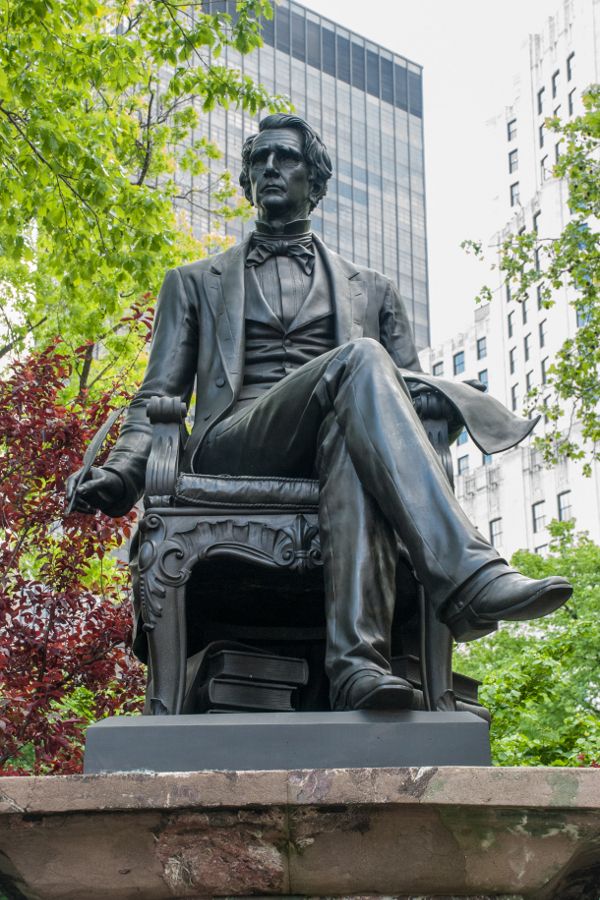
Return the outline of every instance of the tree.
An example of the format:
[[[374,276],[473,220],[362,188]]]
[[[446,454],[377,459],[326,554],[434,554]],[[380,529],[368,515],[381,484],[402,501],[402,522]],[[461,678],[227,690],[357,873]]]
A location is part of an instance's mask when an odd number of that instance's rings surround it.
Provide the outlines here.
[[[600,623],[598,619],[600,600],[600,549],[584,535],[575,536],[573,522],[553,523],[549,526],[553,538],[547,559],[526,551],[518,551],[511,562],[528,577],[541,578],[556,574],[567,576],[574,586],[574,595],[569,603],[550,617],[530,623],[504,625],[497,634],[469,645],[460,651],[459,670],[482,680],[481,700],[492,712],[492,750],[495,763],[502,765],[600,765]]]
[[[217,63],[226,44],[245,54],[260,44],[259,18],[273,14],[268,0],[238,0],[236,15],[208,14],[199,0],[6,0],[0,7],[0,353],[15,362],[0,386],[0,768],[4,774],[75,772],[81,767],[83,724],[107,714],[140,709],[143,673],[129,652],[131,624],[127,594],[127,568],[118,556],[131,533],[133,513],[114,522],[103,516],[64,516],[64,479],[79,467],[85,447],[114,404],[126,402],[149,333],[155,296],[166,269],[203,255],[214,236],[196,240],[184,218],[175,212],[174,200],[208,204],[206,167],[220,152],[204,138],[189,139],[204,114],[217,104],[238,106],[252,113],[285,105],[237,71]],[[245,201],[238,201],[226,172],[213,195],[224,218],[244,213]],[[23,357],[25,347],[34,343],[37,350]]]
[[[565,340],[548,372],[548,384],[530,393],[531,405],[553,424],[546,436],[535,439],[547,462],[555,464],[561,456],[584,461],[584,473],[591,474],[591,461],[600,459],[600,304],[598,296],[600,281],[600,246],[597,225],[600,209],[600,86],[595,86],[583,96],[584,114],[564,123],[556,117],[546,120],[546,126],[560,137],[561,154],[554,168],[555,177],[565,179],[568,189],[569,221],[560,234],[544,239],[534,231],[510,235],[501,243],[497,265],[515,300],[522,303],[534,289],[547,309],[553,307],[555,291],[567,288],[577,314],[578,328],[574,337]],[[570,425],[574,420],[580,424],[582,443],[572,437]],[[463,246],[482,257],[481,244],[466,240]],[[492,291],[485,286],[477,300],[492,300]]]
[[[115,521],[103,516],[64,515],[64,485],[66,477],[79,465],[86,443],[114,406],[128,399],[118,385],[85,406],[63,402],[71,372],[69,362],[59,341],[15,364],[0,385],[0,637],[0,774],[38,774],[79,772],[81,765],[84,724],[106,715],[140,710],[144,674],[130,652],[131,621],[127,588],[127,567],[116,554],[132,531],[134,513]]]
[[[205,174],[209,160],[219,155],[218,148],[204,138],[189,138],[202,116],[217,104],[238,106],[254,113],[262,108],[277,109],[282,105],[240,72],[217,63],[219,54],[227,44],[245,54],[260,44],[260,16],[272,16],[269,0],[238,0],[236,16],[206,13],[201,0],[5,0],[0,9],[0,294],[4,336],[0,354],[19,348],[27,333],[42,347],[58,333],[71,351],[87,341],[85,353],[74,356],[79,394],[116,365],[123,367],[123,378],[132,379],[129,369],[139,350],[118,327],[123,311],[146,296],[146,306],[151,305],[167,267],[204,255],[206,242],[195,240],[183,217],[174,211],[173,200],[186,198],[196,205],[208,202]],[[230,181],[224,176],[217,191],[222,214],[229,217],[244,209],[245,201],[235,202]]]

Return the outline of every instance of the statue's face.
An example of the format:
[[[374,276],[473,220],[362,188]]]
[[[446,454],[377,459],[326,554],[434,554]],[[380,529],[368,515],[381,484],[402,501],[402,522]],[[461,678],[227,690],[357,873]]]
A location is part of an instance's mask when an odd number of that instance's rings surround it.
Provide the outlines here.
[[[250,156],[249,173],[253,203],[258,211],[258,218],[267,221],[277,220],[288,222],[308,217],[310,209],[310,197],[311,185],[309,175],[309,168],[303,154],[303,139],[300,132],[292,128],[268,129],[258,134],[254,142]]]

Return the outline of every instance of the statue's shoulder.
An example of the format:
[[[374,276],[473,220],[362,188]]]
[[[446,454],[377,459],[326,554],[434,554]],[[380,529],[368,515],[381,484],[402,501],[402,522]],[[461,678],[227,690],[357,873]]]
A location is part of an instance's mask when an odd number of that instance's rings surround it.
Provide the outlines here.
[[[321,239],[316,238],[316,242],[321,250],[328,255],[329,262],[345,273],[349,277],[359,277],[367,284],[376,286],[385,285],[391,281],[387,276],[375,269],[362,265],[356,263],[328,247]]]
[[[202,278],[203,274],[210,271],[219,273],[225,270],[231,265],[235,263],[240,255],[245,253],[247,241],[242,241],[223,251],[178,267],[178,270],[184,280],[193,280]]]

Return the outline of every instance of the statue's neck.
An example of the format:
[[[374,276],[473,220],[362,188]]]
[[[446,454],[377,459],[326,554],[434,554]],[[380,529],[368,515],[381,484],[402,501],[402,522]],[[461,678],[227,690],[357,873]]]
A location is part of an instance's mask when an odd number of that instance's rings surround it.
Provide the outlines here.
[[[291,222],[284,222],[274,221],[268,222],[263,220],[257,219],[255,223],[256,231],[260,234],[287,237],[304,235],[310,232],[311,228],[311,221],[308,219],[298,219]]]

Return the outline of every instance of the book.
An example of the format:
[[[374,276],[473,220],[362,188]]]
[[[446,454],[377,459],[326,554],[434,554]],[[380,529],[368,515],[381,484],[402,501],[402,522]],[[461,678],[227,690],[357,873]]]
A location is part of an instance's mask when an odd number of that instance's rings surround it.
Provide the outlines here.
[[[392,673],[409,681],[414,687],[422,688],[420,666],[418,658],[412,655],[406,655],[393,658],[391,662]],[[452,672],[452,684],[456,699],[473,704],[478,704],[478,688],[482,682],[457,672]]]
[[[306,685],[308,681],[309,671],[307,663],[304,659],[243,651],[224,649],[209,657],[208,672],[209,677],[221,677],[231,679],[245,679],[276,683],[282,685]]]
[[[235,679],[213,677],[209,679],[200,686],[197,696],[200,710],[205,711],[220,709],[234,709],[240,711],[256,711],[289,712],[294,711],[294,705],[296,690],[293,686],[255,681],[251,682]]]

